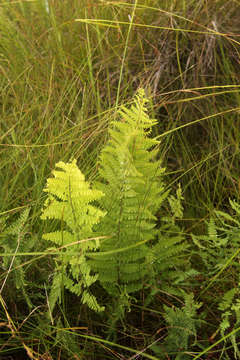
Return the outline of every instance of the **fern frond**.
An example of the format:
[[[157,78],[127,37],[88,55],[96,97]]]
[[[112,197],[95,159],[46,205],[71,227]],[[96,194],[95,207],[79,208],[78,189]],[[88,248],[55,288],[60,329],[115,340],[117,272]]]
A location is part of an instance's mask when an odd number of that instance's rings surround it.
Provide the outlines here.
[[[201,306],[203,304],[194,302],[193,294],[185,294],[185,305],[182,309],[176,308],[170,308],[164,305],[165,312],[164,317],[168,325],[168,334],[165,340],[165,348],[171,352],[177,352],[180,350],[185,351],[189,349],[189,342],[191,337],[196,337],[196,329],[198,324],[197,315],[197,311]]]
[[[73,244],[64,248],[64,252],[60,252],[58,262],[57,272],[54,278],[50,299],[51,299],[51,311],[60,299],[60,287],[64,286],[74,293],[83,296],[83,294],[98,278],[98,274],[92,274],[89,264],[87,263],[85,253],[97,250],[99,246],[99,242],[92,240],[82,241],[93,236],[93,226],[96,225],[105,214],[104,212],[92,205],[90,203],[100,198],[104,194],[100,191],[91,189],[84,176],[78,168],[75,159],[70,163],[66,163],[60,162],[55,166],[63,171],[53,170],[54,178],[47,179],[47,186],[44,191],[48,193],[48,197],[45,203],[41,218],[44,219],[56,219],[61,221],[61,231],[57,231],[43,234],[43,239],[47,240],[62,246]],[[84,302],[97,311],[103,310],[100,306],[96,305],[96,299],[91,297],[90,292],[88,296],[84,295]],[[58,274],[64,270],[64,278]],[[52,293],[57,290],[57,296]]]
[[[163,254],[162,261],[167,269],[171,266],[176,253],[181,252],[184,247],[179,245],[184,238],[177,237],[168,245],[168,239],[159,238],[159,248],[152,249],[157,236],[156,221],[157,223],[156,213],[159,209],[166,196],[165,186],[162,179],[165,170],[161,165],[161,161],[157,158],[159,141],[150,137],[152,127],[156,124],[155,120],[149,118],[146,107],[147,101],[144,95],[144,91],[140,89],[130,110],[123,106],[119,112],[119,121],[112,121],[109,132],[110,138],[100,155],[99,169],[100,179],[96,184],[97,188],[106,194],[99,202],[100,206],[108,213],[97,227],[97,232],[112,236],[101,244],[99,255],[103,253],[103,257],[99,256],[93,256],[90,261],[91,267],[99,273],[99,281],[111,295],[117,296],[125,290],[129,293],[141,289],[145,281],[153,278],[155,265],[153,259],[161,257],[158,252],[162,246]],[[181,215],[182,208],[180,204],[181,193],[178,189],[178,200],[172,199],[172,206],[176,203],[174,211],[177,217]],[[144,239],[148,242],[134,248],[130,248],[135,244],[140,244]],[[124,251],[119,253],[119,249],[125,249]],[[171,256],[172,262],[168,261]]]
[[[218,308],[221,312],[221,321],[219,326],[221,335],[225,340],[225,336],[230,329],[231,328],[237,329],[240,324],[240,304],[239,297],[240,293],[239,288],[239,283],[238,286],[231,289],[225,293],[221,302],[219,303]],[[233,334],[224,342],[231,342],[234,350],[234,358],[239,360],[240,351],[239,346],[239,342],[236,334],[233,330]]]
[[[19,235],[22,231],[27,221],[29,215],[30,209],[28,208],[26,208],[20,215],[17,220],[12,223],[5,231],[5,233],[13,235]]]
[[[179,186],[176,192],[176,194],[178,196],[175,197],[172,195],[169,196],[168,199],[171,209],[173,215],[173,219],[178,218],[180,218],[180,220],[183,216],[183,212],[182,199],[183,201],[182,191],[180,185]]]
[[[14,282],[14,286],[18,289],[21,289],[29,308],[33,307],[25,289],[26,285],[25,276],[25,269],[20,265],[25,262],[25,258],[17,256],[18,252],[30,252],[33,248],[35,244],[35,240],[32,236],[31,238],[26,236],[27,230],[26,232],[27,221],[29,216],[30,208],[27,208],[23,211],[22,211],[19,217],[9,225],[8,222],[10,222],[9,218],[4,219],[2,232],[1,230],[0,245],[1,249],[6,253],[12,253],[12,256],[4,256],[2,259],[2,263],[1,265],[10,275]],[[13,266],[15,269],[11,270]]]
[[[62,272],[56,270],[56,271],[53,278],[52,283],[50,294],[48,300],[50,315],[51,319],[52,317],[52,313],[57,302],[59,302],[61,305],[62,299],[62,293],[63,281],[63,277]]]
[[[236,213],[234,216],[231,215],[222,211],[215,211],[216,216],[215,219],[211,218],[207,225],[208,235],[202,235],[200,236],[192,235],[193,242],[196,244],[199,250],[198,254],[202,259],[205,264],[207,272],[212,275],[218,272],[226,263],[227,259],[230,259],[234,254],[234,253],[238,254],[238,250],[240,246],[239,229],[240,231],[240,207],[238,203],[230,200],[230,204]],[[233,259],[231,266],[239,264],[235,264]]]

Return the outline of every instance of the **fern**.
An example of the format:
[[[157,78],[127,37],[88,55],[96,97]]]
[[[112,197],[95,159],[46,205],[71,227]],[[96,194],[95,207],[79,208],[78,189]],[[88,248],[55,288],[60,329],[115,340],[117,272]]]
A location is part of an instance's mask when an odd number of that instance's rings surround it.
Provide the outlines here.
[[[17,289],[21,289],[24,297],[30,309],[33,306],[28,295],[27,294],[26,289],[25,271],[21,265],[24,261],[23,257],[18,256],[18,252],[28,252],[32,250],[35,244],[34,238],[27,238],[26,233],[26,226],[30,210],[29,208],[26,208],[15,221],[11,221],[10,217],[5,218],[1,218],[1,225],[0,246],[1,250],[5,253],[13,254],[10,256],[3,256],[1,265],[2,269],[6,271],[4,281],[0,289],[1,293],[7,281],[8,275],[13,279],[14,285]]]
[[[155,237],[157,232],[155,228],[156,220],[155,214],[163,200],[164,188],[162,177],[164,170],[161,166],[160,160],[156,159],[157,153],[156,146],[160,143],[155,139],[149,138],[153,125],[157,122],[148,118],[145,106],[146,102],[143,91],[139,91],[135,101],[131,108],[122,107],[119,113],[121,118],[117,121],[112,121],[109,132],[110,138],[100,156],[99,170],[100,180],[96,185],[106,196],[98,203],[107,213],[97,228],[97,232],[112,236],[101,245],[101,253],[92,257],[91,265],[99,274],[99,281],[111,295],[118,296],[125,292],[129,293],[139,290],[143,285],[144,278],[153,276],[151,265],[148,260],[151,249],[151,242]],[[125,250],[119,253],[119,249]]]
[[[168,196],[168,200],[171,210],[169,215],[161,218],[161,225],[158,230],[157,234],[158,240],[153,249],[155,269],[161,274],[160,282],[162,291],[163,290],[180,295],[176,289],[176,285],[181,283],[187,278],[196,275],[189,265],[187,268],[185,252],[188,246],[184,240],[183,234],[180,228],[176,223],[176,219],[182,219],[183,216],[182,195],[181,187],[179,186],[176,192],[176,197],[173,195]]]
[[[181,308],[164,306],[165,311],[164,316],[167,326],[168,332],[164,342],[162,345],[154,345],[150,348],[161,358],[159,359],[166,358],[166,354],[170,355],[171,353],[175,355],[174,359],[188,359],[192,358],[186,353],[189,352],[190,346],[193,346],[196,341],[197,332],[197,328],[200,324],[200,320],[197,319],[197,310],[203,305],[200,303],[195,303],[193,294],[184,294],[185,305]]]
[[[200,256],[204,263],[208,274],[213,275],[226,267],[227,260],[230,260],[232,266],[240,267],[236,259],[239,252],[240,242],[239,234],[240,226],[240,207],[238,203],[230,200],[230,204],[235,213],[235,217],[222,211],[215,211],[216,218],[211,218],[207,225],[208,235],[199,235],[201,236],[192,235],[193,241],[198,248],[198,255]]]
[[[225,293],[221,302],[219,303],[218,308],[221,312],[220,332],[221,335],[224,339],[226,334],[234,329],[237,329],[240,325],[240,302],[239,297],[240,293],[239,288],[240,284],[239,282],[237,287],[231,289]],[[234,355],[235,359],[240,359],[240,350],[238,345],[239,339],[235,336],[238,335],[234,333],[230,337],[226,342],[230,340],[234,350]]]
[[[50,306],[52,310],[57,301],[61,301],[61,284],[74,293],[82,296],[82,303],[87,303],[90,308],[98,311],[102,310],[98,304],[96,298],[89,291],[90,286],[97,280],[108,292],[116,305],[113,311],[117,318],[121,318],[133,299],[129,294],[141,289],[146,282],[152,283],[159,271],[165,271],[169,274],[170,268],[178,265],[177,257],[186,247],[181,236],[175,233],[180,231],[175,225],[175,218],[182,216],[181,197],[181,189],[177,190],[177,198],[171,197],[169,199],[173,214],[171,221],[164,228],[157,229],[157,212],[168,195],[163,182],[164,170],[158,157],[158,151],[159,141],[150,137],[152,128],[157,122],[148,117],[145,98],[143,89],[139,91],[130,110],[123,106],[119,111],[119,119],[110,123],[109,140],[100,155],[99,166],[99,179],[94,185],[97,190],[93,190],[85,180],[84,176],[78,168],[75,161],[69,164],[61,162],[56,165],[61,171],[53,170],[54,178],[48,179],[47,186],[45,190],[48,194],[42,219],[57,219],[61,230],[45,234],[44,239],[48,240],[65,250],[56,260],[56,271],[50,296]],[[105,240],[98,243],[93,240],[83,240],[98,236],[105,236]],[[167,228],[169,235],[161,235]],[[91,205],[94,200],[95,206]]]
[[[92,274],[91,269],[86,260],[86,252],[95,251],[99,246],[99,240],[89,240],[92,236],[92,228],[105,213],[89,204],[103,196],[102,192],[90,189],[89,185],[85,180],[84,176],[78,168],[75,160],[71,163],[67,164],[60,162],[55,166],[62,171],[56,170],[53,171],[54,178],[49,178],[47,182],[47,186],[45,190],[48,194],[44,209],[41,216],[42,220],[49,219],[56,219],[60,221],[61,225],[61,230],[44,234],[43,238],[63,247],[62,254],[56,261],[56,270],[50,295],[50,309],[52,311],[57,301],[61,301],[61,284],[77,295],[81,295],[83,303],[87,303],[89,307],[96,311],[102,311],[104,308],[99,306],[95,297],[90,293],[89,288],[98,278],[97,274]]]
[[[108,142],[100,155],[99,168],[100,179],[96,183],[97,188],[102,191],[105,195],[98,203],[107,213],[96,229],[100,234],[109,235],[108,239],[101,244],[100,252],[91,255],[91,266],[99,275],[99,280],[108,293],[119,300],[119,307],[124,299],[128,305],[132,298],[128,295],[141,289],[146,283],[150,287],[160,274],[160,279],[170,281],[172,268],[172,278],[177,279],[178,273],[175,277],[177,265],[184,262],[177,257],[187,248],[180,234],[180,230],[175,224],[175,219],[182,216],[181,189],[177,189],[177,198],[172,196],[169,200],[173,216],[163,219],[164,226],[157,228],[158,221],[156,214],[164,201],[168,196],[163,180],[164,170],[158,157],[159,140],[150,137],[152,128],[157,122],[147,116],[147,101],[144,96],[144,91],[140,89],[131,108],[122,107],[119,113],[120,118],[116,121],[111,121],[109,133],[110,137]],[[117,304],[113,313],[118,313]]]
[[[208,235],[204,235],[200,236],[192,235],[193,240],[199,249],[198,253],[205,265],[205,272],[209,275],[216,275],[216,276],[229,266],[233,267],[236,271],[227,272],[229,275],[233,274],[234,278],[229,280],[234,284],[238,281],[238,286],[229,289],[224,295],[218,305],[218,308],[221,313],[221,321],[219,326],[220,334],[224,339],[226,334],[239,327],[240,323],[240,315],[239,288],[240,284],[239,279],[236,279],[237,275],[239,272],[239,263],[240,241],[239,235],[240,227],[240,205],[235,201],[230,200],[230,204],[235,214],[226,213],[222,211],[215,211],[215,219],[211,218],[207,225]],[[240,350],[238,344],[239,339],[236,337],[236,333],[227,338],[226,342],[230,341],[233,347],[235,360],[240,357]]]

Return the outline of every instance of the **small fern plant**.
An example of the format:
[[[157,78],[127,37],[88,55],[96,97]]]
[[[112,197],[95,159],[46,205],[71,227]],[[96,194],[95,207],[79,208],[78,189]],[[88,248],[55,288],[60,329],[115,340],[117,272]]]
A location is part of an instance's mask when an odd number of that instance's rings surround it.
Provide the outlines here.
[[[239,266],[238,259],[240,243],[239,233],[240,227],[240,205],[235,201],[230,200],[231,209],[235,212],[235,215],[231,215],[222,211],[215,211],[215,218],[212,217],[207,224],[207,235],[192,235],[193,242],[194,242],[198,249],[198,253],[206,267],[207,274],[213,275],[223,270],[230,265],[238,268]]]
[[[220,333],[226,345],[231,342],[234,352],[234,359],[240,359],[240,350],[236,330],[240,325],[240,304],[239,297],[240,293],[239,288],[240,284],[239,269],[240,237],[239,239],[240,225],[240,204],[236,201],[230,199],[230,204],[233,211],[228,213],[221,211],[215,211],[215,218],[211,218],[207,225],[207,229],[208,235],[202,235],[200,236],[192,235],[193,240],[198,248],[198,254],[203,261],[205,274],[214,276],[210,283],[210,284],[224,272],[224,276],[226,277],[226,282],[230,289],[226,291],[224,295],[219,299],[218,308],[221,313],[221,320],[219,326]],[[227,271],[229,267],[231,267],[231,271]],[[226,358],[229,359],[228,354]],[[228,337],[225,335],[231,335]]]
[[[93,226],[104,216],[104,212],[90,204],[104,195],[98,190],[92,190],[86,181],[84,176],[78,168],[75,160],[71,163],[66,164],[63,162],[56,163],[56,167],[61,170],[53,170],[54,178],[48,178],[45,190],[48,194],[41,217],[43,220],[48,219],[57,219],[60,223],[60,230],[44,234],[43,238],[61,247],[61,256],[57,257],[55,273],[49,299],[50,309],[52,311],[57,301],[61,301],[61,295],[62,285],[77,295],[81,295],[82,302],[87,304],[90,308],[96,311],[102,311],[104,308],[99,305],[94,295],[90,294],[90,287],[97,279],[99,275],[91,273],[91,269],[86,260],[86,252],[95,251],[99,246],[99,239],[90,239],[93,234]]]
[[[164,359],[172,357],[177,360],[183,360],[191,359],[190,352],[190,348],[194,346],[196,342],[197,338],[197,329],[200,325],[201,320],[198,319],[197,311],[203,304],[195,302],[193,294],[183,293],[184,301],[184,306],[180,308],[175,306],[169,307],[164,304],[164,318],[167,325],[167,334],[164,340],[163,344],[155,344],[150,347],[156,354],[160,359]]]
[[[8,277],[13,281],[13,286],[11,282],[10,290],[12,290],[15,288],[21,290],[28,306],[31,309],[33,305],[27,293],[26,286],[27,288],[26,272],[22,264],[25,262],[26,258],[25,256],[18,256],[19,251],[21,253],[28,252],[32,251],[35,245],[35,239],[27,237],[27,223],[29,215],[30,209],[29,207],[22,211],[20,215],[13,221],[7,217],[0,217],[0,249],[3,253],[2,260],[0,264],[0,268],[4,270],[3,275],[4,279],[0,287],[0,294],[1,294],[7,282]]]
[[[146,107],[147,101],[144,95],[144,91],[140,89],[130,109],[122,106],[118,113],[118,119],[111,122],[109,128],[109,140],[101,152],[98,165],[99,171],[99,176],[92,190],[74,161],[68,164],[61,162],[56,165],[63,171],[53,171],[54,177],[49,179],[45,190],[48,194],[42,219],[57,219],[60,223],[60,230],[44,235],[44,239],[54,242],[58,246],[64,247],[64,251],[57,261],[56,273],[53,282],[50,299],[53,308],[57,300],[60,300],[62,284],[71,291],[82,296],[82,301],[87,303],[92,309],[99,311],[103,309],[98,303],[96,297],[89,292],[89,286],[98,280],[109,294],[115,304],[116,320],[124,315],[125,308],[130,307],[131,299],[130,294],[142,289],[145,283],[152,283],[158,273],[158,259],[160,250],[165,254],[161,259],[161,269],[167,270],[174,265],[174,259],[187,245],[180,245],[183,237],[172,236],[170,243],[168,236],[162,237],[156,226],[158,221],[156,214],[167,195],[163,181],[164,170],[158,157],[159,140],[150,137],[152,128],[157,122],[149,118]],[[177,199],[175,213],[181,212],[180,199]],[[98,242],[88,238],[97,238],[104,235],[105,239]],[[171,205],[174,209],[174,200]]]
[[[240,291],[239,289],[240,285],[240,280],[236,286],[225,293],[220,303],[219,304],[218,308],[221,312],[221,322],[219,327],[221,336],[224,340],[226,346],[231,343],[234,353],[234,359],[240,359],[239,335],[239,331],[235,331],[240,328],[240,299],[239,301]],[[226,353],[226,359],[230,359],[230,358]],[[226,335],[231,335],[227,338]]]

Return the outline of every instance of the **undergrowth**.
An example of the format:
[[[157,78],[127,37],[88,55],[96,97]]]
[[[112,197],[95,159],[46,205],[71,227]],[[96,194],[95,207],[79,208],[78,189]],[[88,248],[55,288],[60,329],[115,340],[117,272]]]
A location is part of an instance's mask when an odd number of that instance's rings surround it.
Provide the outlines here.
[[[8,359],[135,359],[139,358],[162,359],[239,359],[239,354],[239,202],[239,36],[239,4],[236,0],[196,1],[137,0],[132,2],[79,0],[67,1],[43,0],[0,1],[0,170],[0,250],[0,357]],[[81,179],[83,188],[75,189],[82,202],[72,202],[69,189],[61,187],[65,196],[59,197],[57,182],[60,175],[65,179]],[[145,130],[130,125],[127,119],[134,109],[151,122]],[[140,111],[136,94],[139,87],[145,90],[145,102]],[[84,200],[82,191],[90,195]],[[145,169],[140,161],[149,165]]]

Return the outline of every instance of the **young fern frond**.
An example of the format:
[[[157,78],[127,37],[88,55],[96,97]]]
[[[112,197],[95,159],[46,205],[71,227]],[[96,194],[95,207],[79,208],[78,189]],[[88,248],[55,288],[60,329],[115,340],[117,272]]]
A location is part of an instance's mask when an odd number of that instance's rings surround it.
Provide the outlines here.
[[[97,250],[99,246],[99,240],[87,240],[93,237],[93,225],[99,222],[100,218],[104,216],[104,212],[89,204],[103,196],[101,191],[91,189],[84,176],[78,168],[75,160],[67,164],[60,162],[55,166],[62,171],[56,170],[53,171],[54,178],[47,179],[47,186],[45,190],[48,194],[44,209],[41,216],[42,220],[49,219],[58,219],[61,223],[61,230],[44,234],[43,238],[56,244],[64,248],[62,255],[57,260],[57,264],[56,271],[50,296],[50,309],[52,311],[57,301],[61,299],[61,287],[59,283],[61,280],[64,286],[74,293],[82,296],[83,303],[87,303],[89,307],[96,311],[101,311],[104,309],[99,306],[94,296],[90,293],[89,288],[97,279],[97,275],[91,273],[91,269],[86,260],[85,253]]]

